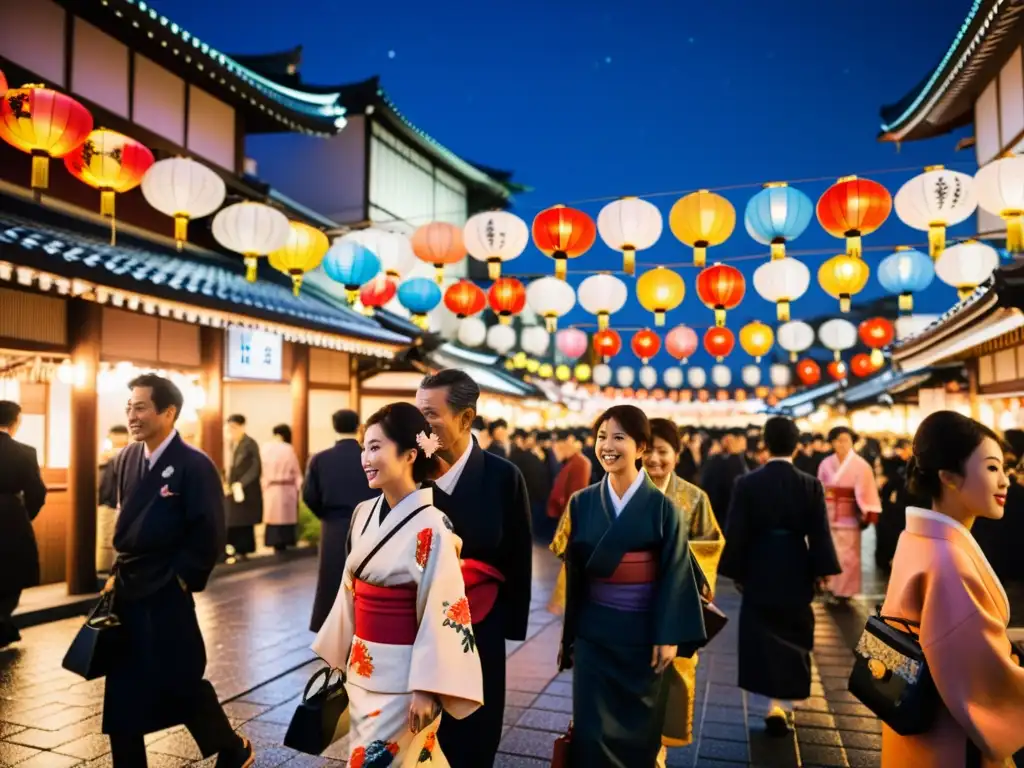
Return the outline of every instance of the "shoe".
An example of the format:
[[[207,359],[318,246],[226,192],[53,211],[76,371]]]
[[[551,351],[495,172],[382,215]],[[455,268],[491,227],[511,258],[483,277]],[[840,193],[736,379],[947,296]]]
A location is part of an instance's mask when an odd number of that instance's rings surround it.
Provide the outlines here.
[[[240,744],[233,749],[219,753],[216,761],[215,768],[253,768],[255,761],[255,751],[250,741],[243,736],[239,736]]]
[[[12,623],[5,623],[0,626],[0,649],[4,648],[21,640],[21,635],[17,628]]]
[[[789,735],[792,731],[788,714],[780,707],[774,706],[765,718],[766,734],[772,737],[784,737]]]

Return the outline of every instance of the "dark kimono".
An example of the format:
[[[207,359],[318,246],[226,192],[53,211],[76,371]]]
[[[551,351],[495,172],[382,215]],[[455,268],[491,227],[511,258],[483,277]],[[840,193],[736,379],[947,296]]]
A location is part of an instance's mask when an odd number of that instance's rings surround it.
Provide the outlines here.
[[[654,765],[660,748],[668,691],[664,674],[656,675],[651,666],[653,645],[677,645],[679,656],[691,657],[706,639],[701,606],[694,575],[684,519],[644,473],[642,484],[617,517],[610,498],[607,479],[576,494],[569,502],[569,542],[565,552],[567,596],[561,651],[561,668],[573,668],[573,711],[574,729],[570,765],[576,768],[634,768]]]
[[[230,490],[225,498],[227,527],[227,543],[233,547],[237,554],[247,555],[255,552],[256,548],[254,527],[263,521],[263,502],[261,480],[262,470],[259,447],[255,440],[247,435],[243,435],[233,450],[231,464],[228,474],[228,484],[241,483],[244,499],[240,502],[236,502]]]
[[[819,481],[794,467],[789,461],[772,460],[759,469],[736,480],[726,531],[726,544],[718,567],[719,576],[731,577],[743,590],[739,629],[739,686],[750,692],[781,700],[799,700],[810,696],[810,655],[814,639],[814,616],[812,607],[815,579],[841,573],[828,523],[823,486]]]

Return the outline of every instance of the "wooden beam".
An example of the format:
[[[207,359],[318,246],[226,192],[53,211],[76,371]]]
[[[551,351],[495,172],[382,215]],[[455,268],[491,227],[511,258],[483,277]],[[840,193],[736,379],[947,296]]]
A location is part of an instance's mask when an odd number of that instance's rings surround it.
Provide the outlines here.
[[[200,412],[200,434],[201,448],[210,458],[221,472],[224,473],[224,424],[223,401],[223,378],[225,330],[207,326],[200,326],[200,345],[201,365],[200,384],[205,393],[206,400],[203,408]]]
[[[349,381],[349,409],[354,411],[359,415],[361,412],[361,386],[359,368],[359,357],[351,353],[349,357],[350,370]]]
[[[980,421],[979,373],[979,361],[976,357],[967,361],[966,365],[968,382],[968,393],[970,412],[971,418],[976,421]]]
[[[309,394],[310,348],[305,344],[292,343],[292,350],[291,393],[292,403],[292,444],[299,462],[300,467],[305,467],[308,453],[309,415]]]

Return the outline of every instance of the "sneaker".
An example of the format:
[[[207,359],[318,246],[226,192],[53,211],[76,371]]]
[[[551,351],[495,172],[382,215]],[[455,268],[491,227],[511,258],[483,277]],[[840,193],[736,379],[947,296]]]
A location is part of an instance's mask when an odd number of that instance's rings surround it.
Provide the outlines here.
[[[230,750],[219,753],[215,764],[216,768],[253,768],[255,761],[255,751],[250,741],[243,736],[239,736],[240,744],[236,747]]]
[[[766,733],[770,736],[775,737],[781,737],[788,736],[792,731],[788,714],[780,707],[774,706],[765,718]]]

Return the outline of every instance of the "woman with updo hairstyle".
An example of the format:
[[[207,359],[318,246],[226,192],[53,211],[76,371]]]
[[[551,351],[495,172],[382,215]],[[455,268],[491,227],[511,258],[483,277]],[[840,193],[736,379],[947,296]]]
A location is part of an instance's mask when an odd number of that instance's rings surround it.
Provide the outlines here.
[[[1011,610],[1004,589],[970,531],[976,518],[1002,519],[1009,484],[1003,468],[1004,452],[996,433],[981,424],[953,411],[938,411],[925,418],[916,432],[908,473],[909,492],[931,500],[931,508],[907,507],[905,531],[899,537],[882,615],[918,623],[920,646],[942,702],[928,733],[903,737],[883,723],[882,764],[884,768],[915,766],[938,768],[992,767],[1012,765],[1012,755],[1024,746],[1024,675],[1019,656],[1006,634]]]
[[[461,541],[446,516],[433,505],[433,487],[422,483],[437,470],[440,441],[418,409],[409,403],[393,403],[376,412],[367,422],[361,462],[370,487],[381,494],[355,507],[349,534],[350,546],[341,587],[330,613],[313,644],[313,650],[333,669],[344,672],[349,700],[351,765],[387,765],[396,768],[412,768],[423,763],[448,765],[436,740],[442,712],[461,720],[479,708],[483,701],[483,682],[460,559]]]

